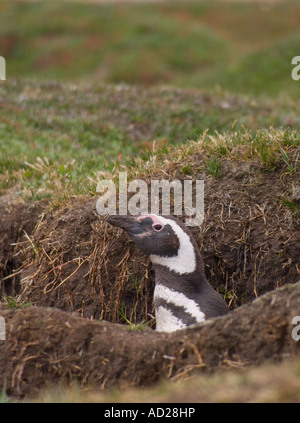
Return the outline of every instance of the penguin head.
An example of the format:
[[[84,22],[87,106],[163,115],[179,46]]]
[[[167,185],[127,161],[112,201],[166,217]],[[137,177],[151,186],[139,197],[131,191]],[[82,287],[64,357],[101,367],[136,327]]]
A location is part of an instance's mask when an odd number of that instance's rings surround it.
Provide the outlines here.
[[[179,248],[179,240],[177,235],[169,223],[160,216],[152,215],[142,215],[137,217],[117,215],[112,215],[107,218],[108,222],[113,225],[122,228],[142,251],[148,256],[155,254],[161,256],[170,256],[168,257],[176,256]]]
[[[153,263],[168,267],[168,269],[180,274],[193,272],[196,267],[196,262],[195,243],[190,233],[178,219],[170,216],[160,216],[153,214],[141,215],[136,217],[123,215],[114,215],[108,216],[107,221],[113,225],[122,228],[142,251],[148,256]]]

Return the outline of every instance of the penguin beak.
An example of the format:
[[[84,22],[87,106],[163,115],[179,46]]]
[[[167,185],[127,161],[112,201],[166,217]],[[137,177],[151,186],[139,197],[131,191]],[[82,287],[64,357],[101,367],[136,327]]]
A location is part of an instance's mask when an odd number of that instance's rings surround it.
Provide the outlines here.
[[[135,217],[131,216],[123,215],[111,215],[106,218],[107,222],[114,226],[120,227],[121,228],[130,234],[134,235],[135,234],[139,234],[145,231],[144,230],[144,229]]]

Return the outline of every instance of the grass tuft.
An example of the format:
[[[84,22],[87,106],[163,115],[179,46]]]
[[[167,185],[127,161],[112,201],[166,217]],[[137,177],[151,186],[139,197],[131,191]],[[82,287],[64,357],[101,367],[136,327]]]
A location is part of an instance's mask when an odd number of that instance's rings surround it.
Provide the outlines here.
[[[221,174],[221,163],[219,158],[217,157],[212,157],[209,161],[206,166],[207,173],[216,178],[218,178]]]

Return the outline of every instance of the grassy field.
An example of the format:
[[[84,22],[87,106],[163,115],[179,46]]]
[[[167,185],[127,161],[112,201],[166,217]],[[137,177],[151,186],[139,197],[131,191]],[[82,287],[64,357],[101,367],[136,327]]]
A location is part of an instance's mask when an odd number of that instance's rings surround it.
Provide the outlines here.
[[[61,198],[66,196],[94,192],[95,188],[90,182],[94,174],[102,170],[110,171],[114,169],[134,166],[135,156],[147,160],[151,155],[154,147],[156,152],[167,152],[168,146],[198,139],[206,130],[208,135],[225,132],[229,134],[244,130],[255,131],[271,127],[285,129],[286,133],[299,130],[300,122],[297,113],[299,102],[295,100],[256,100],[250,97],[227,94],[219,92],[209,94],[194,90],[152,87],[147,89],[122,85],[102,85],[78,87],[69,83],[40,83],[25,80],[12,83],[8,81],[0,87],[1,108],[0,127],[0,190],[2,194],[13,188],[25,199],[35,200],[55,195]]]
[[[299,26],[300,4],[296,1],[288,1],[271,4],[208,1],[192,2],[163,2],[159,4],[121,4],[103,5],[65,2],[22,2],[14,3],[4,0],[0,6],[0,54],[6,58],[8,77],[33,77],[39,80],[81,80],[97,82],[123,82],[148,85],[165,83],[183,87],[198,87],[209,91],[217,86],[232,92],[260,95],[277,96],[279,92],[299,98],[300,86],[291,79],[291,59],[299,53],[300,35]]]
[[[1,114],[0,119],[0,189],[2,193],[13,187],[26,199],[39,199],[58,191],[63,198],[66,193],[79,194],[93,189],[86,181],[101,169],[111,170],[116,165],[128,165],[127,158],[143,149],[142,157],[147,158],[155,140],[156,150],[171,144],[195,140],[204,132],[239,130],[243,127],[254,130],[271,126],[300,129],[299,104],[300,84],[291,78],[291,58],[298,54],[300,39],[298,24],[300,11],[299,3],[292,1],[260,6],[252,3],[208,2],[185,2],[184,7],[179,2],[164,2],[160,4],[119,4],[107,5],[55,2],[22,2],[17,4],[2,0],[0,7],[0,53],[7,61],[7,81],[0,83]]]
[[[58,191],[63,198],[65,193],[78,194],[92,189],[85,181],[96,171],[113,168],[115,164],[128,165],[127,158],[143,149],[146,159],[156,140],[156,149],[172,144],[195,140],[207,129],[210,134],[244,127],[254,130],[271,126],[300,128],[299,107],[300,84],[291,78],[291,58],[298,54],[300,39],[298,24],[300,5],[295,1],[282,2],[267,6],[250,3],[210,2],[185,2],[184,7],[179,2],[164,2],[155,6],[147,4],[105,5],[56,2],[22,2],[17,4],[2,0],[0,7],[0,53],[7,61],[7,81],[0,83],[1,106],[0,127],[0,189],[2,193],[13,186],[25,198],[39,199]],[[173,85],[173,90],[161,84]]]

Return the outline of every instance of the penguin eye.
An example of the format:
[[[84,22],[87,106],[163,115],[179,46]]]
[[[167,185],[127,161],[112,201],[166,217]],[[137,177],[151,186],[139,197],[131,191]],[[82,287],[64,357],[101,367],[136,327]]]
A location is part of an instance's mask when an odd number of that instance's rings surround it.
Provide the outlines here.
[[[162,230],[163,228],[164,227],[160,224],[155,224],[152,226],[155,231],[157,231],[157,232]]]

